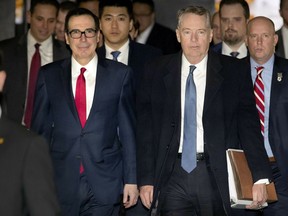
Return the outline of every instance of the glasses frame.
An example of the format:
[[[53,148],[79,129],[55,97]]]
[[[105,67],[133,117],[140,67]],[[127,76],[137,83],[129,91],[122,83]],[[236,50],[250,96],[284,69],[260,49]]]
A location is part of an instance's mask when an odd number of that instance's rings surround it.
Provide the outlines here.
[[[74,39],[78,39],[82,37],[83,33],[85,37],[88,38],[92,38],[96,36],[97,30],[92,28],[88,28],[83,31],[78,30],[80,29],[73,29],[70,31],[68,31],[69,36]],[[75,33],[74,31],[78,31],[76,32],[81,34],[80,35],[79,37],[72,36],[73,31]],[[93,31],[94,33],[94,35],[92,36],[87,36],[87,32],[89,31]]]

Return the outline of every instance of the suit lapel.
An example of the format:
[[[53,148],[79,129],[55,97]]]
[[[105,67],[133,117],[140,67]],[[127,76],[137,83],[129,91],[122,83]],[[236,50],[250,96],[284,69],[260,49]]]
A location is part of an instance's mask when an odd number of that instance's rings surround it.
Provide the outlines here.
[[[69,58],[62,63],[61,77],[63,87],[65,98],[71,111],[73,114],[73,115],[78,122],[79,120],[78,115],[74,99],[74,97],[72,89],[72,85],[71,70],[71,58]],[[79,123],[80,125],[80,122]]]
[[[209,107],[213,99],[220,88],[222,84],[223,80],[223,78],[221,74],[219,72],[222,68],[222,66],[220,62],[220,59],[218,55],[210,51],[208,54],[207,71],[206,84],[205,95],[204,104],[203,113],[205,113]]]

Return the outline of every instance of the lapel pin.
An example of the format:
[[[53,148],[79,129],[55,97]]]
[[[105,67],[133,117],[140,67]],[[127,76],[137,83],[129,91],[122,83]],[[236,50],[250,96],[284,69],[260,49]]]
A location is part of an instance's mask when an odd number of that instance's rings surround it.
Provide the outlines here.
[[[277,74],[277,81],[280,82],[281,82],[283,77],[282,72],[278,73]]]
[[[0,144],[4,144],[4,138],[0,137]]]

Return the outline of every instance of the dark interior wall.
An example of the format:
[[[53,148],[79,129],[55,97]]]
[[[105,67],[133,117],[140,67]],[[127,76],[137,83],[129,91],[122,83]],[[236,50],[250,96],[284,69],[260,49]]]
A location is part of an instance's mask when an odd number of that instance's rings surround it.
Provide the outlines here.
[[[0,0],[0,24],[1,28],[0,35],[0,40],[13,37],[15,34],[15,1],[13,0]]]
[[[187,6],[192,5],[200,5],[206,8],[212,13],[214,12],[214,0],[154,0],[155,4],[156,16],[157,23],[158,22],[174,30],[176,27],[177,23],[177,19],[176,15],[178,10]]]

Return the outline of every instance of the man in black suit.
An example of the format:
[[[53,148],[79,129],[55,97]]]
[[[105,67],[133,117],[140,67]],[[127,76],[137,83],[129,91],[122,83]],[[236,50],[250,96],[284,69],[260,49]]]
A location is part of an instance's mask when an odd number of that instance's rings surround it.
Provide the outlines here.
[[[213,50],[224,55],[232,56],[240,59],[247,56],[247,48],[245,43],[247,22],[248,22],[250,16],[250,12],[248,3],[244,0],[221,0],[219,8],[220,19],[222,38],[222,42],[217,44],[213,46]]]
[[[102,33],[104,36],[104,45],[96,50],[100,58],[101,57],[105,57],[109,59],[113,59],[112,53],[116,51],[120,52],[116,60],[129,66],[133,69],[134,87],[135,91],[141,81],[141,77],[143,77],[144,69],[145,64],[152,60],[161,55],[161,50],[151,46],[142,44],[132,41],[129,37],[129,32],[133,26],[133,21],[132,4],[130,0],[104,0],[106,1],[101,1],[99,6],[100,22]],[[127,210],[126,215],[139,216],[148,214],[148,211],[142,205],[140,200],[137,205]]]
[[[65,38],[72,51],[71,57],[41,67],[37,84],[35,102],[35,108],[33,114],[32,129],[44,136],[49,142],[55,173],[56,186],[63,216],[82,216],[87,215],[100,216],[114,216],[118,215],[120,204],[128,208],[137,203],[138,195],[136,176],[135,107],[132,82],[132,70],[127,66],[114,61],[98,57],[96,51],[100,31],[98,18],[89,10],[82,8],[78,8],[67,13],[65,24]]]
[[[157,199],[158,209],[162,216],[169,215],[183,216],[198,215],[232,215],[231,210],[228,189],[228,178],[225,152],[228,147],[243,148],[253,175],[253,203],[246,208],[256,209],[267,199],[265,184],[269,182],[271,175],[268,158],[263,145],[257,113],[248,66],[245,61],[217,54],[212,51],[208,51],[212,36],[212,32],[209,11],[202,7],[196,6],[191,6],[178,11],[177,37],[183,51],[176,54],[167,56],[152,62],[145,69],[145,75],[137,99],[137,147],[138,183],[140,187],[140,196],[143,203],[147,208],[154,208]],[[194,142],[194,153],[186,155],[189,144]],[[194,83],[196,87],[196,93],[192,91]],[[192,162],[185,164],[188,159]],[[191,99],[185,99],[191,95]]]
[[[3,52],[3,67],[7,73],[7,79],[5,83],[4,90],[7,100],[7,114],[9,118],[19,123],[24,123],[24,114],[31,116],[32,109],[27,110],[26,108],[28,96],[30,101],[33,101],[33,96],[28,95],[30,68],[31,70],[31,63],[35,50],[35,45],[36,43],[40,44],[41,65],[70,56],[70,52],[66,47],[65,43],[59,41],[53,38],[59,4],[56,0],[38,0],[36,1],[32,0],[30,10],[27,16],[27,20],[30,25],[30,28],[26,34],[22,36],[9,39],[0,42],[0,48]],[[26,118],[25,124],[28,128],[30,124],[30,118]],[[38,77],[32,77],[36,80]]]
[[[133,69],[133,75],[135,83],[135,89],[139,82],[143,74],[144,67],[147,62],[161,55],[161,50],[148,45],[141,44],[134,41],[129,38],[129,32],[133,26],[133,21],[132,4],[130,0],[107,0],[101,2],[99,6],[100,12],[100,24],[102,32],[104,36],[104,45],[97,49],[97,54],[101,57],[111,59],[113,60],[112,52],[118,51],[120,52],[117,58],[117,61],[129,66]]]
[[[175,31],[172,30],[156,22],[155,21],[155,8],[153,0],[133,0],[133,12],[135,19],[140,23],[139,29],[139,33],[136,39],[136,41],[143,44],[147,44],[158,48],[162,50],[164,54],[169,54],[174,53],[180,50],[180,45],[177,41]]]
[[[11,216],[25,215],[36,216],[40,215],[47,216],[60,216],[60,212],[53,179],[53,173],[52,164],[47,143],[42,138],[31,132],[29,132],[23,127],[7,119],[3,112],[2,105],[0,107],[0,192],[0,215]],[[2,90],[5,78],[5,73],[0,70],[0,104],[1,104]]]
[[[280,0],[280,7],[279,11],[281,16],[283,19],[283,25],[276,33],[278,36],[278,42],[276,48],[276,54],[279,56],[287,59],[288,57],[288,17],[288,0]]]
[[[247,40],[250,56],[247,60],[250,62],[251,68],[251,75],[254,86],[257,103],[258,98],[262,98],[256,90],[259,86],[257,80],[258,78],[256,68],[260,67],[264,67],[260,77],[264,86],[263,92],[264,91],[263,99],[264,107],[260,105],[256,107],[259,109],[264,109],[259,114],[263,131],[261,131],[264,138],[265,148],[267,153],[270,158],[270,164],[273,171],[273,181],[275,181],[276,190],[278,198],[277,202],[271,204],[263,210],[265,216],[278,216],[286,215],[288,211],[288,171],[287,167],[288,161],[288,149],[287,145],[288,137],[287,130],[288,132],[288,97],[287,93],[288,89],[288,60],[274,55],[275,47],[277,43],[278,37],[275,33],[275,29],[273,21],[266,17],[256,17],[248,22],[248,31]]]

